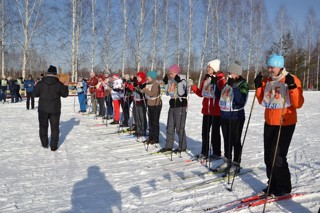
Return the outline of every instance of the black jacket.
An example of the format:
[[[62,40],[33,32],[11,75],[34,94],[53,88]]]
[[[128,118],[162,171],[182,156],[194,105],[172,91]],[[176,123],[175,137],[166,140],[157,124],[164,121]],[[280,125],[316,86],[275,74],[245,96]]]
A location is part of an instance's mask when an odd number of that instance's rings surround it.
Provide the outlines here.
[[[69,92],[68,90],[68,86],[66,86],[62,83],[61,83],[57,77],[53,76],[46,76],[40,81],[36,84],[33,92],[35,97],[39,97],[39,102],[38,111],[49,113],[60,113],[61,111],[61,102],[60,97],[67,97]]]

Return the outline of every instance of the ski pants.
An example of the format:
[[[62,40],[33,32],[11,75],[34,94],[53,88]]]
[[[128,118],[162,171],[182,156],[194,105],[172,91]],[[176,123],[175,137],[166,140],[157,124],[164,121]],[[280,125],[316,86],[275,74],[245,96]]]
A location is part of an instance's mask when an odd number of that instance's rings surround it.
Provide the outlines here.
[[[186,112],[187,107],[179,107],[173,108],[175,107],[170,107],[169,109],[167,123],[166,142],[166,146],[164,146],[168,149],[172,149],[174,144],[175,134],[175,130],[177,134],[179,139],[179,149],[182,150],[186,150],[187,148],[186,135],[185,130],[185,126],[187,114],[187,110]]]
[[[114,121],[120,121],[120,106],[121,100],[113,100],[113,104],[114,116]]]
[[[59,132],[60,114],[62,113],[52,113],[40,112],[39,110],[38,114],[39,126],[39,134],[42,145],[46,147],[48,146],[48,130],[49,123],[50,121],[51,134],[50,148],[54,149],[58,148],[59,136],[60,130]]]
[[[162,105],[158,105],[156,106],[148,106],[149,127],[149,139],[155,142],[155,143],[159,143],[159,133],[160,129],[159,126],[160,116],[162,108]]]
[[[221,125],[224,141],[224,147],[225,157],[230,160],[232,160],[232,149],[234,152],[233,161],[236,162],[241,163],[241,156],[242,152],[241,147],[241,137],[244,124],[245,120],[244,119],[240,120],[236,119],[223,119],[222,117],[221,121]]]
[[[105,108],[104,101],[104,97],[100,98],[97,98],[97,102],[99,105],[99,116],[105,116]]]
[[[84,93],[78,93],[78,99],[80,107],[80,111],[82,112],[86,112],[86,94]]]
[[[284,126],[281,127],[281,131],[276,156],[272,177],[270,188],[270,192],[276,191],[279,192],[290,193],[292,189],[291,181],[291,177],[287,161],[287,155],[288,151],[292,138],[295,128],[295,123],[294,125]],[[272,166],[272,164],[274,157],[279,131],[280,126],[273,126],[265,123],[264,128],[264,159],[266,166],[266,173],[268,178],[270,178]]]
[[[121,101],[121,105],[123,113],[123,124],[126,126],[128,126],[128,121],[130,117],[130,106],[132,102],[132,99],[129,97],[124,97]]]
[[[220,121],[221,120],[220,116],[207,115],[203,115],[202,128],[202,147],[201,154],[208,157],[209,151],[210,131],[211,128],[211,142],[213,153],[214,154],[218,156],[221,156],[221,145],[220,126],[221,126]]]
[[[34,97],[33,92],[27,92],[27,97],[26,108],[29,109],[30,105],[30,99],[31,101],[31,108],[34,109]]]
[[[113,116],[113,111],[112,98],[110,94],[109,96],[105,96],[105,100],[107,112],[107,116]]]
[[[147,125],[146,110],[146,105],[145,107],[144,102],[140,103],[136,103],[134,106],[135,110],[134,111],[134,116],[136,132],[138,136],[145,136],[146,134]]]
[[[92,106],[92,111],[95,115],[97,111],[97,104],[96,93],[92,93],[91,95],[90,93],[90,97]]]

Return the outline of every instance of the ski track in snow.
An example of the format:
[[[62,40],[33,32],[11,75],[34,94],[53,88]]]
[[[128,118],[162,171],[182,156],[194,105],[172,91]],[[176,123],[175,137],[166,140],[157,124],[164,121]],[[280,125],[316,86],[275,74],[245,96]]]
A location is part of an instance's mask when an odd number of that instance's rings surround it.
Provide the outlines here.
[[[188,145],[188,153],[178,154],[171,155],[157,154],[150,154],[165,146],[165,133],[168,109],[168,97],[162,96],[163,104],[160,121],[160,143],[157,147],[150,145],[147,152],[144,143],[138,143],[133,135],[123,133],[117,134],[118,126],[105,125],[100,118],[94,120],[93,115],[82,115],[72,111],[78,111],[77,98],[75,108],[73,96],[62,100],[62,110],[60,128],[60,145],[57,153],[41,147],[38,135],[38,119],[36,110],[25,110],[25,101],[13,104],[0,104],[0,115],[2,127],[0,138],[0,158],[1,162],[0,179],[0,213],[23,212],[54,212],[65,213],[94,212],[202,212],[206,209],[214,207],[211,212],[220,212],[219,207],[226,203],[239,198],[249,196],[262,190],[266,185],[267,181],[263,159],[263,108],[256,102],[254,106],[244,146],[241,167],[254,170],[235,178],[232,192],[225,190],[231,186],[225,181],[219,181],[192,187],[197,184],[209,181],[221,175],[217,174],[207,174],[208,168],[197,161],[186,162],[201,151],[201,127],[202,123],[201,106],[202,99],[191,93],[189,100],[186,129]],[[305,196],[266,205],[266,212],[317,212],[320,205],[320,181],[319,139],[320,113],[319,109],[320,92],[304,92],[305,104],[298,112],[298,121],[288,155],[288,159],[293,187],[293,192],[304,192]],[[250,92],[246,108],[247,123],[254,93]],[[238,212],[262,212],[263,205],[249,209],[244,209]],[[220,161],[211,162],[210,167],[214,168]],[[243,134],[248,124],[244,124]]]

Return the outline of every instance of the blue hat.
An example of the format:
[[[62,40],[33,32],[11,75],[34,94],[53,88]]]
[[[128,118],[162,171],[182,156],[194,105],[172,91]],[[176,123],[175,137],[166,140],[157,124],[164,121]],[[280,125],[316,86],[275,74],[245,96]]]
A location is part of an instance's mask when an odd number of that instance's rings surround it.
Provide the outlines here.
[[[284,68],[284,57],[282,55],[276,54],[274,54],[270,56],[267,60],[267,65],[273,67]]]
[[[156,79],[158,74],[157,73],[155,70],[152,70],[148,72],[147,75],[147,76],[153,78],[151,79]]]

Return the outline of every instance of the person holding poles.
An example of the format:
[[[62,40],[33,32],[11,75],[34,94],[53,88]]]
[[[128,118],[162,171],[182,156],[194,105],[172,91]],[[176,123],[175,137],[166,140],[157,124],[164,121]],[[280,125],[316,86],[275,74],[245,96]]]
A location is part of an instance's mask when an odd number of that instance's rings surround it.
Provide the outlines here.
[[[267,62],[269,77],[264,79],[260,72],[256,77],[254,81],[256,90],[256,95],[258,102],[265,108],[264,119],[265,117],[264,132],[264,159],[266,166],[266,172],[268,179],[268,186],[263,191],[265,194],[279,196],[291,193],[292,187],[291,182],[291,178],[287,160],[287,155],[297,121],[297,113],[296,109],[301,108],[304,102],[303,92],[300,80],[295,76],[286,71],[284,67],[284,59],[283,55],[273,54],[267,59]]]
[[[221,125],[224,141],[224,161],[221,165],[216,168],[217,171],[224,171],[229,174],[236,174],[240,172],[240,167],[242,150],[241,139],[242,132],[245,120],[245,111],[244,109],[247,102],[248,95],[249,91],[249,86],[245,79],[242,78],[242,67],[238,63],[234,63],[227,66],[228,79],[226,84],[224,88],[222,89],[219,104],[221,112]],[[232,150],[234,154],[232,161]]]
[[[201,87],[199,88],[195,85],[192,86],[192,91],[200,97],[203,97],[202,106],[202,112],[203,116],[202,125],[202,143],[201,154],[197,156],[198,159],[203,160],[207,160],[209,156],[209,152],[210,130],[211,128],[211,142],[213,153],[210,157],[213,160],[219,159],[221,155],[221,147],[220,124],[220,113],[219,100],[221,91],[224,86],[226,82],[224,77],[224,73],[219,71],[220,69],[220,60],[216,59],[211,61],[207,64],[207,73],[204,78],[201,84]]]

